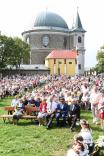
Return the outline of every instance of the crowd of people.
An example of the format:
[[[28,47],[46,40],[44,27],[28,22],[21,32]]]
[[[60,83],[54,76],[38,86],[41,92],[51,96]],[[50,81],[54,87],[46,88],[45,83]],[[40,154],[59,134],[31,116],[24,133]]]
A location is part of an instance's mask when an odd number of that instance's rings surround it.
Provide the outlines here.
[[[58,76],[54,75],[55,76],[49,75],[37,75],[33,76],[22,76],[24,77],[19,76],[9,79],[10,78],[5,78],[0,81],[1,89],[0,94],[1,98],[5,92],[9,92],[10,95],[16,95],[11,104],[12,106],[17,108],[18,107],[23,113],[26,105],[30,105],[38,108],[38,113],[37,117],[39,122],[39,126],[44,125],[45,125],[47,129],[51,128],[53,123],[53,119],[56,119],[56,125],[57,127],[64,126],[68,125],[70,127],[70,131],[74,131],[76,129],[77,121],[79,121],[81,126],[81,130],[77,137],[75,138],[74,143],[71,149],[67,151],[67,156],[86,156],[90,153],[92,152],[93,146],[92,131],[88,124],[86,120],[81,120],[80,117],[80,109],[84,109],[92,112],[92,119],[93,123],[99,124],[100,123],[101,124],[101,128],[104,129],[104,78],[97,76],[77,76],[73,77],[62,75]],[[37,87],[40,82],[44,82],[45,83],[41,87]]]
[[[14,76],[7,76],[3,78],[0,79],[0,98],[3,98],[9,96],[13,96],[19,94],[23,94],[23,92],[29,89],[35,88],[35,87],[40,85],[40,84],[44,83],[46,79],[45,75],[43,76],[44,75],[39,76],[41,75],[33,75],[35,76],[30,75],[26,76],[20,75],[14,75],[16,76],[12,75]]]

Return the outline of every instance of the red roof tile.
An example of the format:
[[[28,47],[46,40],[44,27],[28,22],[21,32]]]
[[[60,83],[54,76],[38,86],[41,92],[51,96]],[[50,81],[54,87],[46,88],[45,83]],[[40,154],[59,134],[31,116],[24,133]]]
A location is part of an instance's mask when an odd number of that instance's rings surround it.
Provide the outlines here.
[[[77,55],[77,51],[75,50],[54,50],[45,58],[58,59],[67,59],[65,58],[75,59]]]

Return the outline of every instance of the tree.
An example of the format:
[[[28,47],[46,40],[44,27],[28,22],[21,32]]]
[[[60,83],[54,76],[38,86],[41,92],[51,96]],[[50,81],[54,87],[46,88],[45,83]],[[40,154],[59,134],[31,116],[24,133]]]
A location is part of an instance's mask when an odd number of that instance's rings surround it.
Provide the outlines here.
[[[9,64],[11,67],[11,68],[15,66],[16,68],[16,69],[20,67],[20,64],[24,62],[27,63],[29,62],[29,53],[30,49],[28,44],[23,41],[19,38],[18,37],[12,38],[13,37],[0,36],[0,69],[4,69],[8,67]]]
[[[7,55],[6,51],[7,37],[5,36],[1,36],[0,34],[0,69],[2,69],[6,67],[7,65]]]
[[[12,53],[13,58],[12,61],[12,65],[15,65],[16,68],[19,68],[21,63],[28,63],[29,61],[29,56],[30,58],[29,53],[30,49],[28,44],[20,39],[21,38],[15,37],[14,40],[13,48]]]
[[[96,66],[96,69],[99,73],[104,72],[104,45],[99,49],[101,50],[98,50],[96,58],[98,62]]]

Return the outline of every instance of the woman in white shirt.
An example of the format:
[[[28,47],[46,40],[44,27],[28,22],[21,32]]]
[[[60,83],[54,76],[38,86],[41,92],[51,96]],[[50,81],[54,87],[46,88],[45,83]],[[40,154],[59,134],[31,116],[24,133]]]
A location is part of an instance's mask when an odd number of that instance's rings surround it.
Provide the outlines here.
[[[90,100],[92,113],[93,119],[93,123],[99,124],[98,123],[98,104],[100,96],[100,93],[97,86],[94,85],[90,93]]]
[[[90,129],[89,125],[87,121],[83,119],[83,120],[80,121],[81,129],[81,130],[79,134],[79,135],[83,137],[83,141],[85,145],[86,143],[88,145],[89,153],[92,153],[93,149],[93,144],[94,146],[93,142],[92,133],[91,127]]]

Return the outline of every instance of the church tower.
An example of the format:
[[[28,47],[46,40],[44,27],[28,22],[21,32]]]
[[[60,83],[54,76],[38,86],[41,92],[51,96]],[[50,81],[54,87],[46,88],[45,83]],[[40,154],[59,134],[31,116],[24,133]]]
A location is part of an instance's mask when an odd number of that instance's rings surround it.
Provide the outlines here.
[[[83,28],[80,18],[78,11],[77,9],[77,11],[76,20],[74,25],[72,27],[71,32],[70,36],[71,34],[71,39],[72,45],[71,43],[72,47],[70,48],[75,49],[78,51],[77,59],[76,70],[76,75],[80,75],[84,74],[85,57],[85,47],[84,45],[85,41],[84,37],[85,39],[85,32],[86,32]]]

